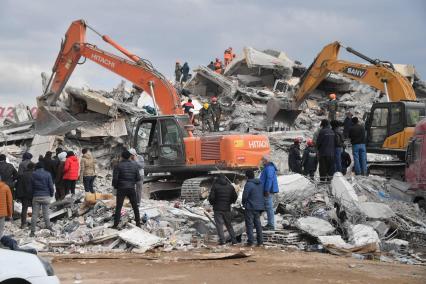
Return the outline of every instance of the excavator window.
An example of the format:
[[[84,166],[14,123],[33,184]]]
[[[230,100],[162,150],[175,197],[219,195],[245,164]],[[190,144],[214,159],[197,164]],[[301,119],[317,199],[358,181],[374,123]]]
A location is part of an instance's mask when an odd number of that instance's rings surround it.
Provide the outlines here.
[[[378,108],[374,109],[372,116],[372,122],[371,124],[369,142],[375,143],[379,143],[379,144],[383,143],[387,136],[388,128],[388,116],[389,110],[386,106],[382,108]]]
[[[424,109],[416,108],[407,108],[406,112],[407,126],[408,127],[415,127],[418,122],[424,117],[425,117],[425,111]]]
[[[404,105],[399,103],[395,104],[391,104],[390,111],[391,109],[390,118],[390,124],[388,136],[395,134],[404,130],[404,116],[403,118],[404,110]]]
[[[161,131],[161,138],[160,151],[159,156],[161,165],[172,165],[181,164],[185,162],[184,150],[182,132],[175,118],[171,118],[160,119]]]

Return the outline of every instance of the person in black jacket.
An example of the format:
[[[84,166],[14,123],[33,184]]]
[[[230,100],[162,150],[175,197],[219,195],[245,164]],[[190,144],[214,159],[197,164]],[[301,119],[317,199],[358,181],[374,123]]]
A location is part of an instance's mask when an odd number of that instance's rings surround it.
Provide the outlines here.
[[[343,133],[341,129],[341,124],[338,120],[334,120],[330,122],[333,132],[334,130],[335,136],[335,167],[334,172],[342,172],[342,168],[341,155],[344,144],[344,140]]]
[[[289,150],[288,163],[290,171],[301,174],[302,172],[302,168],[301,164],[302,160],[300,150],[300,140],[302,139],[297,138],[295,139],[294,140],[294,144],[290,146]]]
[[[345,139],[348,139],[349,137],[349,131],[352,126],[353,126],[352,119],[353,115],[352,112],[348,111],[346,114],[346,116],[343,122],[343,134]]]
[[[345,151],[346,147],[344,146],[343,145],[343,150],[341,155],[342,169],[342,174],[345,175],[346,175],[347,171],[347,169],[351,164],[351,158],[349,154]]]
[[[15,184],[16,181],[18,176],[18,172],[17,171],[12,164],[7,162],[6,159],[6,155],[2,154],[0,154],[0,176],[2,181],[7,184],[12,192],[13,193],[14,192]]]
[[[16,185],[16,198],[21,201],[22,206],[21,217],[21,230],[26,226],[28,207],[31,207],[33,197],[32,188],[32,176],[34,169],[35,164],[31,162],[26,165],[22,175],[20,175],[18,181]]]
[[[306,176],[310,176],[311,179],[313,179],[318,165],[318,154],[312,139],[308,139],[306,143],[307,145],[303,153],[302,159],[303,173]]]
[[[53,159],[52,158],[52,153],[51,151],[47,151],[43,159],[44,169],[50,173],[52,177],[52,178],[54,181],[56,177],[57,165],[56,161]]]
[[[253,170],[247,170],[246,173],[247,181],[244,188],[242,199],[242,204],[245,209],[245,220],[247,236],[248,237],[247,246],[251,246],[254,242],[253,233],[253,224],[256,229],[256,233],[257,245],[259,246],[263,244],[262,226],[260,219],[261,212],[265,210],[265,205],[264,198],[263,187],[259,179],[256,179]]]
[[[354,165],[355,174],[358,175],[362,174],[363,175],[367,175],[367,160],[365,140],[365,130],[364,126],[359,123],[359,119],[356,117],[352,118],[353,125],[349,132],[349,137],[351,141],[353,153]]]
[[[318,136],[317,141],[317,146],[319,154],[319,164],[320,180],[324,182],[329,182],[334,173],[334,166],[335,144],[335,134],[329,125],[329,120],[325,119],[321,121],[321,129]]]
[[[117,228],[120,221],[121,211],[125,197],[128,197],[132,206],[134,212],[136,224],[139,228],[141,226],[139,209],[137,204],[136,191],[136,183],[140,181],[141,177],[139,171],[138,165],[130,160],[131,154],[128,150],[124,150],[121,155],[122,159],[114,169],[113,172],[113,176],[112,185],[117,191],[116,206],[114,220],[114,224],[112,228]]]
[[[232,244],[236,244],[237,242],[236,238],[231,222],[231,204],[235,203],[238,197],[234,188],[222,173],[215,181],[210,192],[208,200],[213,207],[214,213],[214,218],[217,231],[219,238],[219,244],[221,245],[225,244],[225,240],[223,228],[223,225],[225,225],[231,238]]]

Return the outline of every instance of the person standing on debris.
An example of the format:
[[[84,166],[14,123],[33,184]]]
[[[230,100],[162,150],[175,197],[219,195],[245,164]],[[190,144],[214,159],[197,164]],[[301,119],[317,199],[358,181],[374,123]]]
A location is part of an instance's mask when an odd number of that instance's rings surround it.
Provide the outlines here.
[[[211,70],[213,70],[214,72],[215,68],[214,63],[212,60],[208,65],[207,67]]]
[[[273,207],[274,194],[279,192],[277,176],[277,169],[275,165],[271,160],[270,155],[265,155],[262,159],[263,169],[260,176],[260,181],[263,187],[264,191],[264,197],[265,207],[267,214],[267,225],[262,229],[267,230],[274,230],[275,228],[274,208]]]
[[[328,110],[328,119],[329,121],[336,120],[336,118],[338,107],[338,103],[336,99],[336,95],[333,93],[329,95],[330,100],[328,102],[328,106],[327,104]]]
[[[247,181],[244,187],[242,198],[242,204],[245,209],[245,222],[247,235],[248,239],[247,244],[249,246],[253,245],[254,241],[253,232],[253,224],[256,229],[256,233],[257,245],[259,246],[263,244],[263,240],[262,229],[260,218],[261,213],[265,210],[265,205],[263,193],[263,188],[261,183],[259,179],[255,178],[254,171],[249,169],[246,173]]]
[[[52,153],[51,151],[47,151],[43,159],[43,164],[44,166],[46,171],[48,171],[51,175],[53,180],[55,180],[56,176],[56,162],[53,158],[52,160]]]
[[[349,132],[349,137],[351,141],[353,154],[355,175],[367,175],[367,160],[365,140],[365,130],[364,126],[359,123],[359,119],[357,117],[353,117],[352,120],[353,125]]]
[[[60,153],[57,156],[59,160],[59,164],[57,168],[57,173],[55,181],[56,192],[55,193],[55,199],[58,200],[63,200],[66,194],[65,189],[65,182],[63,178],[64,172],[64,167],[67,156],[67,152],[64,151]]]
[[[31,162],[31,158],[32,160],[33,156],[31,153],[27,152],[26,151],[23,155],[22,160],[18,167],[18,178],[23,175],[29,163],[30,164]]]
[[[96,163],[92,155],[88,149],[86,148],[82,149],[82,151],[83,155],[81,161],[80,178],[81,178],[84,186],[85,192],[95,193],[93,185],[96,177]]]
[[[344,144],[344,139],[343,134],[341,130],[341,124],[338,120],[334,120],[330,123],[335,136],[335,156],[334,154],[335,160],[335,168],[334,172],[342,172],[342,165],[341,156]]]
[[[345,175],[347,174],[347,168],[351,165],[352,161],[350,155],[344,150],[346,149],[345,145],[343,145],[341,157],[342,169],[342,174]]]
[[[335,135],[333,131],[330,127],[329,122],[326,118],[321,121],[321,130],[319,133],[317,140],[317,146],[319,154],[319,164],[320,180],[323,182],[329,182],[334,173],[335,149]]]
[[[189,78],[189,74],[190,68],[187,62],[185,62],[184,65],[183,64],[181,71],[182,69],[182,80],[181,78],[182,83],[183,83],[187,82]]]
[[[0,176],[2,181],[7,184],[12,192],[14,191],[15,184],[18,176],[18,173],[14,166],[6,161],[6,155],[2,154],[0,154]]]
[[[236,192],[234,188],[224,175],[220,174],[218,178],[215,180],[210,192],[208,199],[210,203],[213,207],[215,224],[219,239],[219,245],[224,245],[226,242],[224,235],[223,226],[225,225],[231,238],[232,245],[237,243],[235,234],[231,222],[231,204],[235,203],[238,197]]]
[[[303,173],[305,176],[309,176],[312,179],[314,179],[314,176],[317,169],[318,163],[318,155],[317,151],[314,146],[313,140],[312,139],[308,139],[306,143],[306,147],[304,150],[302,158]]]
[[[192,103],[192,99],[189,98],[186,103],[183,104],[182,107],[184,111],[184,113],[189,115],[190,113],[190,109],[193,109],[194,108],[194,104]]]
[[[300,150],[300,145],[301,139],[299,138],[294,138],[294,143],[290,146],[289,151],[288,162],[289,170],[292,172],[301,174],[302,172],[302,160]]]
[[[224,52],[224,63],[225,67],[231,62],[232,58],[231,52],[232,48],[231,47],[227,49]]]
[[[212,97],[211,100],[211,104],[210,106],[212,110],[213,116],[213,120],[214,130],[215,132],[219,131],[221,115],[222,113],[222,108],[216,97]]]
[[[13,212],[13,202],[12,193],[10,187],[3,181],[1,177],[0,178],[0,240],[2,237],[4,232],[4,228],[6,219],[7,217],[9,219],[12,218]]]
[[[21,215],[21,230],[25,227],[27,219],[27,215],[28,207],[30,207],[32,203],[33,196],[32,191],[32,176],[34,169],[34,163],[30,162],[25,168],[23,173],[18,179],[16,186],[16,198],[21,201],[22,206]]]
[[[211,132],[213,131],[213,127],[214,115],[210,106],[208,103],[204,103],[203,106],[204,107],[200,109],[199,114],[200,121],[202,122],[202,131],[204,132],[207,130]]]
[[[221,61],[220,62],[219,58],[216,58],[215,61],[214,65],[214,69],[215,73],[222,74],[223,69],[223,65]]]
[[[142,155],[138,155],[135,149],[133,148],[132,148],[128,151],[132,154],[131,159],[136,163],[138,167],[141,180],[136,183],[136,198],[138,206],[140,205],[143,193],[143,188],[144,170],[145,164],[144,159]]]
[[[67,157],[64,165],[63,176],[64,183],[65,187],[65,191],[66,195],[70,193],[75,196],[75,192],[76,182],[79,178],[79,173],[80,167],[78,158],[75,155],[73,151],[68,151],[67,153]]]
[[[136,223],[136,226],[140,227],[141,223],[139,209],[137,204],[135,186],[141,179],[138,165],[130,160],[131,154],[128,150],[124,150],[121,155],[121,160],[115,168],[114,167],[113,174],[112,185],[117,191],[116,205],[114,219],[114,223],[112,228],[116,229],[120,223],[121,211],[125,197],[127,196],[130,202],[133,209]]]
[[[346,114],[345,121],[344,119],[343,126],[343,134],[345,139],[348,139],[349,137],[349,131],[352,126],[353,126],[352,119],[353,116],[352,112],[348,111]]]
[[[31,185],[32,187],[32,193],[33,197],[32,204],[33,212],[32,210],[31,228],[31,232],[30,236],[33,237],[35,233],[36,225],[38,219],[38,215],[41,207],[45,224],[47,229],[51,231],[53,230],[50,223],[49,210],[50,198],[54,196],[54,189],[53,182],[51,174],[44,169],[44,165],[40,162],[35,165],[35,170],[32,175]]]
[[[182,67],[179,61],[176,61],[175,68],[175,80],[178,84],[180,82],[182,75]]]

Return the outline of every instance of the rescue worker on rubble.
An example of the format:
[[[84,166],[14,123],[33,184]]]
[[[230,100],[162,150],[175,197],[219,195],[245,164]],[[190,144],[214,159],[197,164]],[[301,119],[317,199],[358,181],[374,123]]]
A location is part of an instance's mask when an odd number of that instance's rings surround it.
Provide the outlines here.
[[[117,193],[115,213],[114,218],[114,223],[112,228],[116,229],[120,222],[121,215],[121,211],[125,197],[128,197],[134,212],[136,226],[140,227],[141,223],[139,209],[137,204],[136,189],[135,190],[136,185],[141,179],[139,167],[136,163],[130,160],[132,154],[128,150],[124,150],[121,155],[121,160],[118,165],[114,167],[113,173],[112,186],[116,189]]]
[[[222,174],[217,178],[214,182],[209,195],[208,199],[211,205],[213,205],[214,217],[216,227],[219,240],[219,245],[223,245],[227,242],[224,236],[223,226],[225,225],[227,229],[231,239],[232,244],[237,244],[236,236],[231,223],[231,204],[235,203],[238,197],[238,196],[234,188],[227,178]]]
[[[211,103],[210,108],[212,109],[213,115],[213,120],[214,130],[215,132],[219,131],[220,121],[222,112],[222,108],[216,97],[212,97],[211,99]]]
[[[305,176],[309,176],[312,180],[313,179],[318,165],[318,156],[316,148],[314,147],[314,143],[312,139],[308,139],[306,143],[306,147],[304,150],[302,158],[303,173]]]
[[[338,107],[338,103],[336,99],[336,95],[333,93],[329,95],[329,100],[327,105],[328,115],[328,120],[331,121],[336,120],[336,118]]]
[[[290,146],[289,151],[288,162],[289,170],[295,173],[297,173],[301,174],[302,172],[302,168],[301,164],[302,160],[300,150],[300,145],[301,139],[299,138],[294,138],[294,143]]]
[[[182,75],[182,67],[179,61],[176,61],[175,70],[175,82],[179,83],[181,79]]]
[[[331,128],[328,119],[323,119],[320,124],[321,128],[317,140],[317,147],[319,155],[319,164],[320,180],[323,182],[329,182],[334,173],[335,163],[335,134]]]
[[[188,99],[187,102],[182,105],[182,109],[183,108],[185,114],[188,114],[189,118],[191,123],[193,123],[193,116],[194,104],[192,103],[192,99]]]
[[[216,58],[215,61],[214,65],[214,69],[215,73],[222,74],[223,69],[223,65],[219,58]]]
[[[207,128],[211,133],[213,130],[213,124],[214,118],[213,112],[209,104],[208,103],[204,103],[203,106],[204,107],[200,109],[199,114],[200,121],[202,122],[202,131],[205,132]]]
[[[208,65],[207,67],[212,70],[214,71],[215,69],[214,63],[212,60]]]
[[[234,55],[232,47],[229,47],[229,48],[225,50],[224,55],[224,61],[225,67],[230,64],[230,63],[233,59],[234,57],[235,59],[235,53]]]
[[[189,74],[190,68],[187,62],[185,62],[181,69],[182,71],[182,77],[181,82],[184,83],[189,80]]]

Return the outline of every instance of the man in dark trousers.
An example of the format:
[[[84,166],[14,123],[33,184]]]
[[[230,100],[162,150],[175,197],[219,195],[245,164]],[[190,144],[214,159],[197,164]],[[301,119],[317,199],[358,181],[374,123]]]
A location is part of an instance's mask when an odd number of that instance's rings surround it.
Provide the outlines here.
[[[15,183],[16,181],[18,176],[18,172],[17,171],[12,164],[7,162],[6,159],[6,155],[2,154],[0,154],[0,176],[2,181],[7,184],[12,192],[13,194],[14,190]]]
[[[21,215],[21,229],[25,228],[27,221],[27,217],[28,207],[31,207],[33,197],[32,188],[32,177],[35,166],[35,163],[29,162],[23,171],[23,173],[19,176],[18,181],[16,185],[16,198],[21,201],[22,206]]]
[[[323,119],[321,122],[321,129],[318,136],[317,141],[317,145],[319,156],[319,164],[320,180],[323,182],[329,182],[334,173],[334,169],[335,165],[334,163],[335,147],[335,134],[331,128],[327,119]]]
[[[190,68],[187,62],[185,62],[184,65],[183,64],[181,71],[182,69],[182,76],[181,80],[183,84],[184,83],[189,79],[189,74]]]
[[[253,225],[254,225],[256,229],[256,233],[257,245],[259,246],[263,244],[262,225],[261,227],[260,217],[261,213],[265,210],[263,187],[259,179],[255,178],[253,170],[247,170],[246,173],[247,181],[244,188],[242,199],[242,204],[245,209],[245,220],[247,236],[248,237],[247,246],[250,246],[254,244]]]
[[[130,160],[131,154],[128,150],[124,150],[121,155],[121,160],[118,164],[113,171],[113,176],[112,185],[117,191],[116,206],[114,220],[114,224],[112,228],[117,228],[119,224],[121,215],[121,211],[125,197],[127,196],[129,199],[135,215],[136,226],[140,227],[141,226],[139,209],[137,204],[136,193],[136,185],[141,179],[139,171],[138,165]]]
[[[222,108],[216,97],[212,97],[211,100],[210,108],[212,109],[213,117],[213,122],[214,130],[215,132],[219,131],[220,121],[222,112]]]
[[[300,145],[301,139],[299,138],[294,138],[294,143],[290,146],[289,150],[288,163],[289,168],[291,172],[302,174],[302,168],[301,163],[302,161],[300,149]]]
[[[343,146],[343,150],[341,156],[342,170],[342,174],[345,175],[347,174],[347,169],[351,164],[352,161],[350,156],[348,152],[345,151],[347,147]]]
[[[335,167],[334,172],[342,172],[342,165],[341,156],[344,144],[344,140],[343,133],[341,129],[341,124],[340,122],[336,120],[332,120],[330,123],[335,135]]]
[[[214,213],[214,218],[216,225],[217,232],[219,237],[219,245],[224,245],[226,240],[224,236],[223,225],[225,225],[231,238],[232,245],[237,243],[236,237],[231,223],[231,204],[235,203],[238,197],[236,192],[234,188],[224,175],[220,174],[218,178],[215,181],[210,192],[208,200],[213,207]]]
[[[318,165],[318,155],[312,139],[308,139],[306,143],[306,147],[303,153],[302,159],[303,173],[305,176],[309,176],[312,180],[313,179]]]
[[[367,175],[367,160],[365,140],[365,130],[364,126],[359,123],[359,119],[356,117],[352,118],[353,125],[349,132],[349,137],[351,141],[353,153],[354,166],[355,174],[358,175]]]
[[[343,122],[343,134],[345,139],[348,139],[349,135],[349,131],[352,126],[353,126],[352,119],[353,115],[352,112],[348,111],[346,114],[346,116]]]

